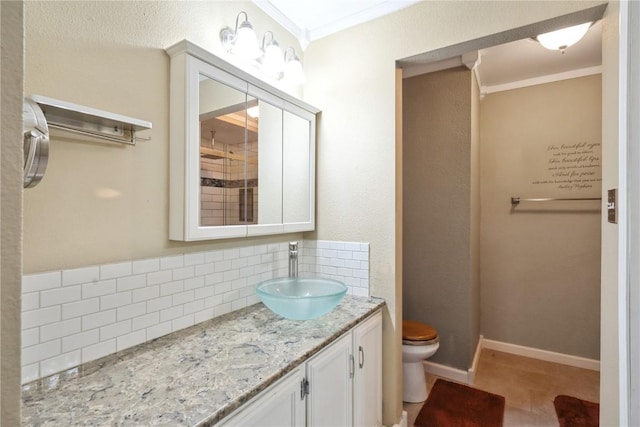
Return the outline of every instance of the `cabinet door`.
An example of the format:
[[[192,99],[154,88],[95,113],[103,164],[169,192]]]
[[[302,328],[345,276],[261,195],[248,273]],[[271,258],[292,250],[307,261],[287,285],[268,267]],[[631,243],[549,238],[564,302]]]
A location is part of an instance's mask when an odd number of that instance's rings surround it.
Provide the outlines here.
[[[315,115],[287,103],[283,118],[283,223],[285,232],[309,231],[315,228]]]
[[[307,398],[307,418],[309,426],[352,426],[352,372],[353,367],[351,358],[352,340],[351,333],[347,333],[309,361],[307,365],[307,376],[309,383],[309,394]]]
[[[362,324],[354,329],[353,334],[355,365],[354,392],[354,425],[361,427],[382,426],[382,317],[379,311]]]
[[[256,426],[271,427],[301,427],[305,425],[305,401],[301,393],[301,383],[305,376],[304,366],[302,366],[263,392],[249,404],[242,407],[238,413],[229,417],[221,422],[219,426],[243,426],[252,427]]]

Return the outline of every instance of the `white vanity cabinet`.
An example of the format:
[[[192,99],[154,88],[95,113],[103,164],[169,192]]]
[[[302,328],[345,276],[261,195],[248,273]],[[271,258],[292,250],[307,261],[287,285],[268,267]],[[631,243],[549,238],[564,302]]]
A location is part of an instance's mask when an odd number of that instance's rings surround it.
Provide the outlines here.
[[[315,226],[315,145],[317,109],[245,72],[207,51],[185,40],[166,49],[171,59],[170,93],[170,177],[169,236],[171,240],[189,241],[253,236],[313,230]]]
[[[378,311],[343,335],[284,378],[264,391],[219,424],[223,426],[343,426],[372,427],[382,425],[382,313]]]
[[[377,312],[310,360],[307,364],[307,377],[309,381],[309,392],[307,406],[307,426],[350,426],[365,427],[382,426],[382,313]]]
[[[270,427],[305,427],[305,401],[301,393],[301,385],[305,378],[305,366],[299,366],[292,372],[260,394],[249,403],[242,407],[236,414],[226,418],[218,425],[232,427],[253,427],[257,426]]]

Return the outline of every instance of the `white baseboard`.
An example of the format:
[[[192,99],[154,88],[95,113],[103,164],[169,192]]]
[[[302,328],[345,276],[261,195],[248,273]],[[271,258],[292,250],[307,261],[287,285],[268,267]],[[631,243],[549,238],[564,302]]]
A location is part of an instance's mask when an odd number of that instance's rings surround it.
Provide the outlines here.
[[[482,348],[483,348],[483,343],[484,339],[482,335],[480,335],[477,344],[471,368],[468,371],[468,379],[467,384],[473,384],[474,382],[475,376],[477,369]]]
[[[470,384],[468,381],[469,377],[468,372],[463,370],[443,365],[428,361],[424,361],[423,364],[426,372],[433,375],[461,383]]]
[[[600,371],[600,361],[576,356],[559,353],[528,347],[486,339],[482,339],[482,344],[483,348],[504,352],[537,359],[596,371]]]
[[[393,427],[408,427],[408,414],[407,412],[403,410],[402,413],[401,420],[397,423],[392,426]]]
[[[480,335],[476,348],[471,368],[466,371],[428,361],[423,362],[426,372],[437,376],[455,381],[460,383],[469,384],[473,384],[481,351],[483,347],[483,336]]]

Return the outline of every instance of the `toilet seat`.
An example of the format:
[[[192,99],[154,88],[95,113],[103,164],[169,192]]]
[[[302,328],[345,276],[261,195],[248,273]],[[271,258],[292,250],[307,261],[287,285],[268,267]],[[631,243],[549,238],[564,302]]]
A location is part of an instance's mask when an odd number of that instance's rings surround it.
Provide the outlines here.
[[[423,346],[435,344],[439,342],[437,330],[429,325],[424,324],[420,322],[409,320],[403,320],[403,335],[402,333],[403,344],[408,345]]]

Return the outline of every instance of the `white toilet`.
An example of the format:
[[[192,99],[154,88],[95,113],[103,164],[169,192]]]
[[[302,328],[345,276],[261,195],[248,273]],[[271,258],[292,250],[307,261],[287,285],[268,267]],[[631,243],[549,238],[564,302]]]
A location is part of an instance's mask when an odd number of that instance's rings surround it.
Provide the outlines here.
[[[438,350],[439,346],[438,334],[434,327],[418,322],[409,320],[403,320],[403,343],[402,347],[403,369],[403,401],[411,403],[418,403],[427,400],[427,390],[424,367],[422,362],[432,356]]]

